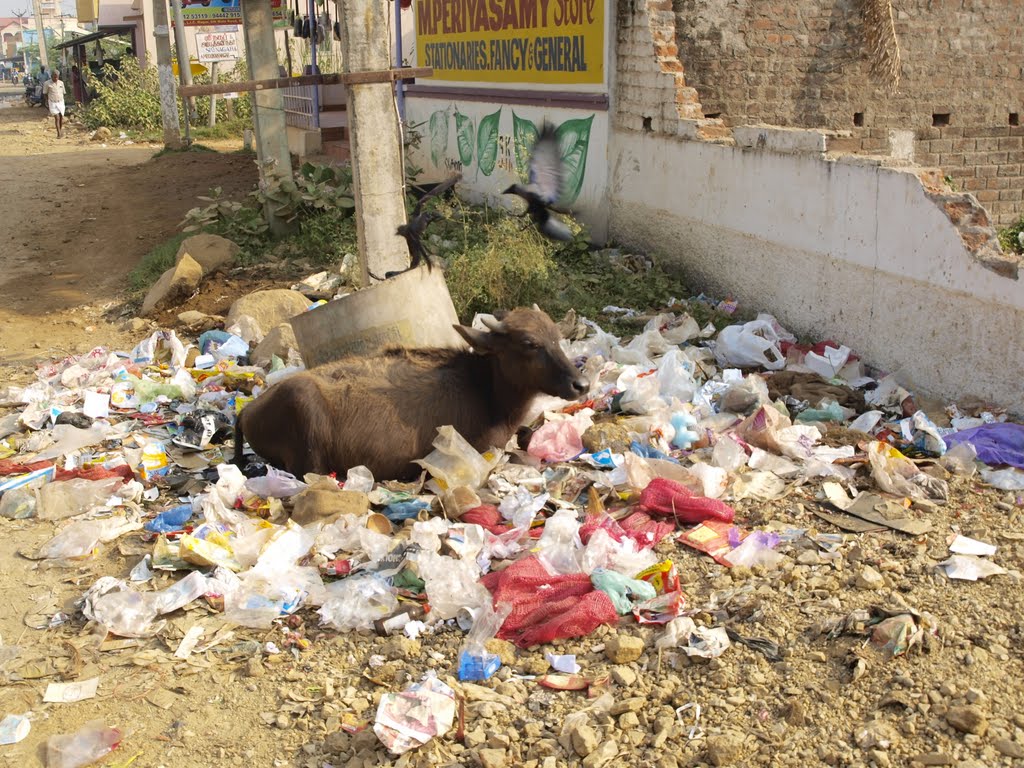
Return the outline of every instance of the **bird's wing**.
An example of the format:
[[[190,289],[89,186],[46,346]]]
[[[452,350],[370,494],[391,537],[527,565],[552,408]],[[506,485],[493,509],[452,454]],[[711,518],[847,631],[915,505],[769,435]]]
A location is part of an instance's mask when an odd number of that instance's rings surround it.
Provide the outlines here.
[[[545,123],[531,151],[529,166],[529,183],[535,189],[538,196],[545,204],[552,204],[559,199],[564,181],[564,168],[554,126],[549,123]]]
[[[432,189],[421,197],[417,202],[414,208],[412,218],[419,216],[426,201],[431,198],[441,196],[454,186],[456,183],[462,179],[462,173],[453,175]]]

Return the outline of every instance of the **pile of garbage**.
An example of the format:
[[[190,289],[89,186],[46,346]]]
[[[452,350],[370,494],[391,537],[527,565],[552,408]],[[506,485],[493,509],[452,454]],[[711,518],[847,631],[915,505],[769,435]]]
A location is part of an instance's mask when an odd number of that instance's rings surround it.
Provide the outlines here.
[[[29,558],[71,565],[95,557],[100,547],[128,537],[146,549],[125,580],[103,575],[82,594],[74,614],[54,613],[47,626],[90,620],[119,638],[150,638],[162,633],[168,615],[200,599],[233,624],[256,629],[283,627],[284,649],[267,642],[266,652],[301,654],[309,641],[288,630],[291,615],[314,608],[322,626],[338,632],[365,631],[416,638],[438,632],[466,632],[454,674],[459,681],[488,681],[503,664],[491,641],[496,637],[525,649],[589,635],[602,625],[659,626],[658,654],[715,659],[740,642],[776,662],[780,648],[773,642],[693,620],[708,607],[689,603],[673,558],[707,557],[724,566],[769,574],[805,531],[771,523],[758,527],[737,518],[733,503],[782,499],[798,487],[815,489],[819,519],[852,534],[886,529],[916,537],[932,529],[928,514],[947,500],[949,475],[977,475],[996,488],[1024,492],[1024,428],[995,410],[947,408],[942,419],[926,414],[894,378],[873,372],[847,347],[831,342],[803,346],[769,315],[721,329],[701,327],[688,313],[668,311],[650,318],[627,343],[571,312],[561,323],[566,351],[592,383],[582,403],[554,402],[509,444],[478,453],[452,427],[442,427],[416,483],[379,482],[362,466],[344,476],[291,476],[250,457],[244,468],[226,462],[235,415],[265,388],[303,368],[298,360],[249,365],[250,346],[241,332],[209,331],[192,344],[159,330],[128,353],[101,349],[39,367],[35,383],[0,391],[0,508],[3,518],[67,522]],[[457,692],[434,674],[381,699],[372,730],[393,755],[417,747],[453,728]],[[848,615],[825,629],[832,633],[859,632],[889,656],[906,653],[935,627],[927,613],[879,610]],[[949,578],[974,580],[1003,573],[989,544],[957,535],[941,568]],[[602,682],[584,676],[572,655],[547,654],[551,668],[535,680],[549,689],[601,691]],[[636,660],[642,651],[621,634],[604,651],[615,664]],[[815,543],[827,559],[843,541],[842,534],[817,534]],[[174,655],[184,658],[200,645],[202,630],[183,637]],[[166,589],[146,588],[160,571],[182,576]]]

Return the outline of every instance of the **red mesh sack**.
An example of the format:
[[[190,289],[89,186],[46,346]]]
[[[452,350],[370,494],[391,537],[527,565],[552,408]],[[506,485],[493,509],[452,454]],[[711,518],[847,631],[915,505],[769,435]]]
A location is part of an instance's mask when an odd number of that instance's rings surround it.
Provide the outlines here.
[[[88,469],[75,468],[71,470],[57,469],[55,480],[64,481],[74,479],[82,479],[93,481],[119,477],[126,482],[134,480],[134,475],[130,465],[124,464],[108,469],[99,466]]]
[[[466,511],[458,521],[463,523],[479,525],[493,535],[499,536],[512,530],[512,524],[503,519],[497,507],[485,504]],[[543,532],[543,528],[538,526],[530,529],[528,535],[532,538],[539,538]]]
[[[605,593],[595,589],[586,574],[550,575],[535,555],[518,561],[503,571],[489,574],[483,577],[482,582],[491,593],[495,605],[505,602],[514,606],[497,635],[522,647],[551,643],[555,640],[590,635],[600,624],[615,624],[619,618],[610,599]]]
[[[675,523],[666,521],[657,521],[645,512],[638,511],[623,520],[620,524],[626,535],[637,543],[639,549],[651,548],[676,529]]]
[[[585,520],[579,529],[579,533],[581,541],[584,545],[588,544],[591,537],[599,530],[604,530],[615,542],[621,542],[627,535],[625,530],[620,526],[618,522],[606,514],[600,514],[596,515],[587,515]]]
[[[639,505],[641,509],[655,515],[672,516],[677,522],[695,524],[710,520],[715,520],[732,523],[735,513],[732,508],[720,500],[695,495],[690,489],[677,482],[663,478],[654,478],[642,492]]]
[[[2,459],[0,462],[0,476],[24,474],[41,469],[53,466],[53,462],[49,461],[39,461],[27,463],[22,463],[12,459]]]

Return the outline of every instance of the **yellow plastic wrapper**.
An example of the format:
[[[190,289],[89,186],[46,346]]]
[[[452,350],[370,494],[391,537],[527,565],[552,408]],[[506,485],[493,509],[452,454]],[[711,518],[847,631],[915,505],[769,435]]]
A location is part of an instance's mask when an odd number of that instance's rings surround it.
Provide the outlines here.
[[[191,564],[203,566],[221,566],[238,573],[242,568],[235,557],[231,544],[229,535],[212,528],[201,526],[192,534],[184,534],[179,541],[179,553],[181,558]]]

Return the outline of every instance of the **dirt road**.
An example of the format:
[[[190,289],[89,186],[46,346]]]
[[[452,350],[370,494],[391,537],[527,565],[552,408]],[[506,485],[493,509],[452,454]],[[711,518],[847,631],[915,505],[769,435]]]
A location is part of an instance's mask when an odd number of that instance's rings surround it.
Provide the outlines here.
[[[83,328],[93,327],[98,337],[116,344],[121,328],[103,316],[123,295],[126,275],[149,250],[176,232],[186,211],[197,204],[196,197],[219,185],[230,195],[250,190],[257,177],[252,155],[205,152],[176,153],[153,158],[159,146],[135,145],[116,140],[106,144],[88,140],[91,133],[71,122],[65,138],[57,140],[52,124],[40,109],[17,105],[0,107],[0,167],[3,173],[5,194],[0,197],[0,221],[4,222],[5,242],[0,251],[0,361],[22,365],[81,349],[93,342]]]

